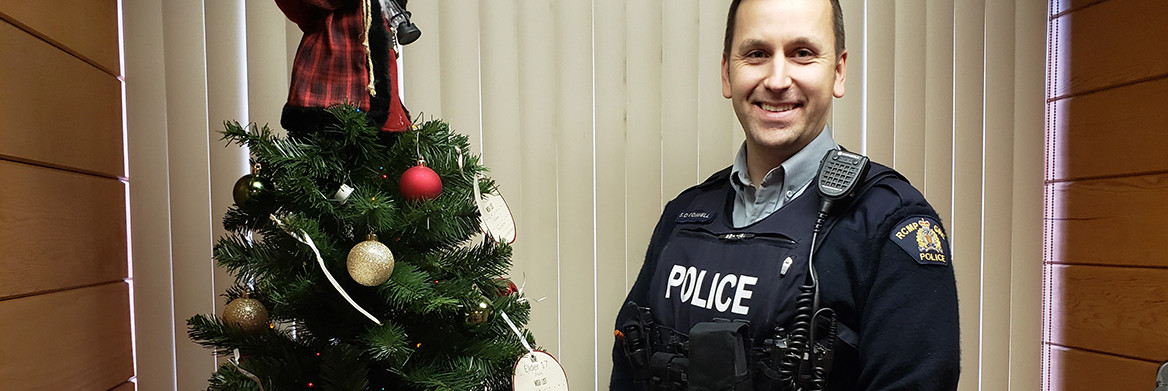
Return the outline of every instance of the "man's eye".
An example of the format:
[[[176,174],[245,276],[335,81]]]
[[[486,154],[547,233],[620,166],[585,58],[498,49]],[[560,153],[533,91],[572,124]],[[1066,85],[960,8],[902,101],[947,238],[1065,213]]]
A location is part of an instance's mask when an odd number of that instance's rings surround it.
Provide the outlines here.
[[[794,51],[792,55],[794,58],[801,59],[806,59],[810,58],[814,56],[814,52],[810,50],[806,49],[799,49]]]
[[[755,50],[747,53],[745,57],[750,58],[763,58],[767,57],[766,53],[760,50]]]

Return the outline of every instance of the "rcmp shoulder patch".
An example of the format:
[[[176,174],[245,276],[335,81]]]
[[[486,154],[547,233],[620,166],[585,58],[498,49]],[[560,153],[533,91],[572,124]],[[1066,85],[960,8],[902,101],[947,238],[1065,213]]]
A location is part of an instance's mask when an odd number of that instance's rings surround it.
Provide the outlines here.
[[[684,211],[679,213],[675,219],[675,223],[708,223],[714,219],[714,212],[698,211]]]
[[[951,261],[951,255],[948,237],[941,224],[931,217],[925,216],[913,216],[905,219],[895,225],[890,234],[890,239],[898,245],[920,264],[925,265],[949,265]]]

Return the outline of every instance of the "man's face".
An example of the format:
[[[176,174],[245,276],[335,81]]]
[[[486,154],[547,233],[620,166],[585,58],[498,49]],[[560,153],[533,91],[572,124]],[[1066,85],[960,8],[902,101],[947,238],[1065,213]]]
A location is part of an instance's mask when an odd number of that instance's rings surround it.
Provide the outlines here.
[[[739,5],[729,54],[722,59],[722,89],[724,97],[731,99],[736,114],[746,133],[747,150],[753,155],[760,154],[785,160],[812,141],[825,126],[833,97],[843,97],[846,66],[846,50],[836,61],[831,4],[825,0],[745,0]]]

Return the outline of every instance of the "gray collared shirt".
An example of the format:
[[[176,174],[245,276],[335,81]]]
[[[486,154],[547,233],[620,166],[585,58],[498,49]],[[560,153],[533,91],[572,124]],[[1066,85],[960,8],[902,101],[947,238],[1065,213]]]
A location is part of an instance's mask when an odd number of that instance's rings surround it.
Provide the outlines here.
[[[806,146],[777,167],[770,170],[756,188],[750,180],[746,163],[746,144],[742,145],[734,161],[730,176],[731,184],[736,193],[732,217],[735,227],[743,227],[762,220],[802,193],[806,189],[817,173],[820,160],[830,150],[839,148],[831,136],[829,128],[825,127],[821,133]]]

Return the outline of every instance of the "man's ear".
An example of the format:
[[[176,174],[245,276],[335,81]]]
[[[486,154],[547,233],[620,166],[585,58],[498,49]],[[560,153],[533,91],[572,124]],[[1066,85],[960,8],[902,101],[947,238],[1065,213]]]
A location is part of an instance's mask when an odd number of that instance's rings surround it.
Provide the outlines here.
[[[845,48],[838,59],[835,66],[835,77],[833,89],[833,96],[837,98],[842,98],[845,93],[846,67],[848,53]]]
[[[723,96],[728,99],[732,97],[729,78],[729,73],[727,55],[723,54],[721,62],[721,70],[722,92]]]

